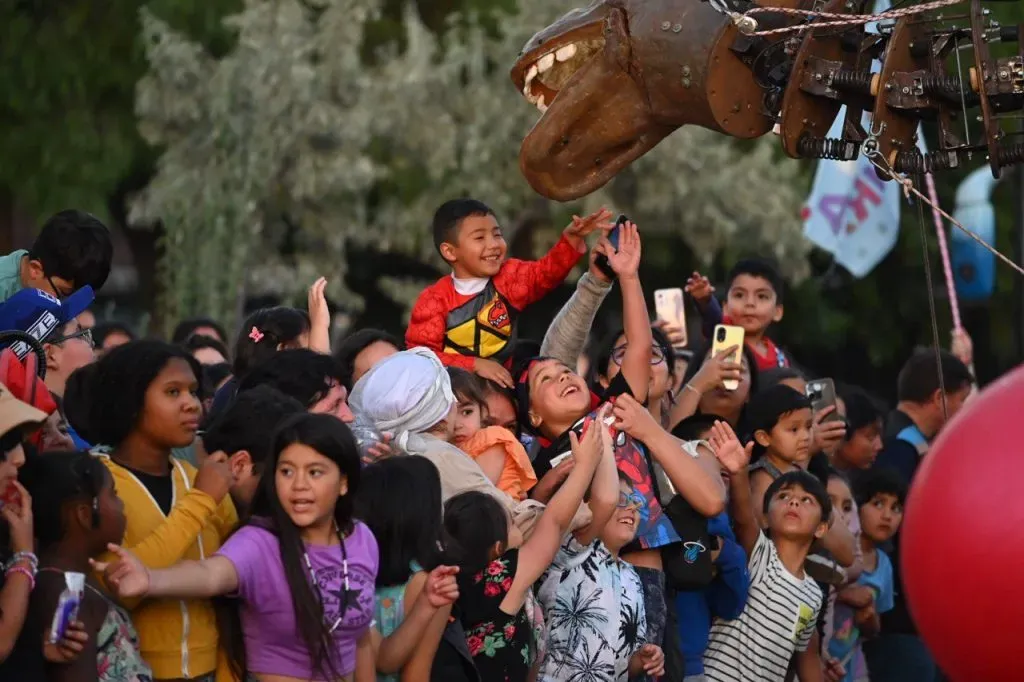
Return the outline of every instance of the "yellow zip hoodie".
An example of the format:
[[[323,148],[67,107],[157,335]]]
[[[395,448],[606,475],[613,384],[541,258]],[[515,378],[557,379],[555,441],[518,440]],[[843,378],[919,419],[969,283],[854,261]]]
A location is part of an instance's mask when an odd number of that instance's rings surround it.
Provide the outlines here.
[[[165,516],[156,501],[138,478],[127,469],[115,463],[107,456],[101,458],[111,472],[118,497],[123,500],[127,522],[123,546],[131,551],[150,569],[167,568],[183,560],[201,560],[213,555],[238,522],[237,513],[229,495],[218,505],[209,495],[192,487],[197,470],[186,462],[171,458],[171,473],[173,484],[173,499],[171,513]],[[218,637],[215,614],[211,601],[206,599],[128,599],[121,602],[130,612],[139,635],[141,656],[152,667],[154,679],[193,678],[213,672],[218,665]],[[108,553],[100,560],[109,561],[115,558]]]

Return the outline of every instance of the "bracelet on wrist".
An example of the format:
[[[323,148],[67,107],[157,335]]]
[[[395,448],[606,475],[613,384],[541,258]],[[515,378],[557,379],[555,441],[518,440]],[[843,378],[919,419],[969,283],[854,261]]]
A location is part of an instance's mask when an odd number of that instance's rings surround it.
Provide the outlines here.
[[[33,571],[37,570],[39,562],[37,557],[32,551],[17,551],[3,566],[5,571],[13,567],[19,563],[27,563]]]
[[[692,392],[698,396],[698,397],[702,397],[703,393],[692,385],[691,383],[686,383],[683,387],[684,390],[688,390]]]
[[[7,569],[5,572],[5,578],[9,579],[11,577],[16,574],[21,574],[28,578],[30,586],[30,591],[34,589],[35,583],[35,577],[34,572],[23,566],[15,566]]]

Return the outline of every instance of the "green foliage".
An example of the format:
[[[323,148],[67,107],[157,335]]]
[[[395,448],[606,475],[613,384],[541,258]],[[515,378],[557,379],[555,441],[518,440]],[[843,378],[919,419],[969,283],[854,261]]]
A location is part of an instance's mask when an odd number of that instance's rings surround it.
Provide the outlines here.
[[[133,170],[153,156],[136,131],[133,102],[135,84],[147,68],[139,39],[138,8],[145,3],[135,0],[70,0],[59,3],[0,2],[0,24],[4,29],[4,39],[0,43],[0,117],[0,149],[4,149],[4,162],[0,167],[0,186],[8,190],[23,209],[40,218],[71,205],[105,215],[109,200],[119,183]],[[149,4],[174,24],[221,51],[228,48],[231,40],[216,21],[229,8],[238,5],[238,0],[154,0]]]

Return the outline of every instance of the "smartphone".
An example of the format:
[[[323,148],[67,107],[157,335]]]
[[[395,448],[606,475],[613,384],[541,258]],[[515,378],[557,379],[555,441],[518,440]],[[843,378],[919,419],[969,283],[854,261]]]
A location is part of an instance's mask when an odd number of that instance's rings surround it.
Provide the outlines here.
[[[716,357],[723,351],[731,347],[736,347],[729,360],[736,363],[742,363],[742,350],[745,334],[742,327],[726,325],[717,325],[714,330],[712,349],[712,356]],[[739,382],[735,380],[725,380],[722,385],[728,390],[733,391],[738,389]]]
[[[559,465],[564,461],[572,456],[572,452],[568,451],[554,457],[550,461],[550,467],[553,469]]]
[[[683,338],[674,346],[678,348],[686,346],[688,341],[687,336],[683,290],[679,288],[655,290],[655,304],[657,317],[662,320],[677,327],[682,331]]]
[[[807,382],[806,391],[806,395],[811,402],[813,411],[816,414],[830,407],[836,407],[837,401],[837,397],[834,382],[831,378],[824,378],[820,379],[815,379]],[[824,420],[825,422],[841,420],[844,418],[834,409]]]
[[[618,218],[613,228],[608,235],[608,240],[616,251],[618,250],[620,236],[622,227],[629,219],[626,215],[622,214]],[[617,275],[611,267],[605,254],[598,254],[595,260],[595,266],[610,279],[615,281]]]

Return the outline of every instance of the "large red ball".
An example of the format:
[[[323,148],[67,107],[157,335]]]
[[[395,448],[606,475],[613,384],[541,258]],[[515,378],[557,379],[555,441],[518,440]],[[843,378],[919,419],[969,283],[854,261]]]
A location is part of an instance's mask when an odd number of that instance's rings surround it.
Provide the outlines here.
[[[1024,389],[1024,365],[969,400],[960,413],[945,428],[925,456],[909,495],[901,541],[901,558],[904,587],[918,629],[943,671],[956,682],[1018,682],[1023,679],[1021,611],[1024,607]]]

